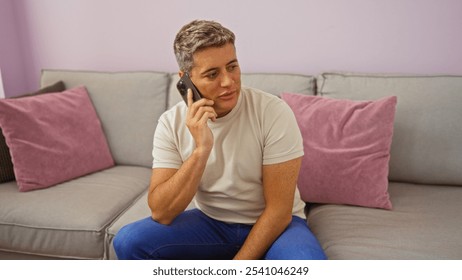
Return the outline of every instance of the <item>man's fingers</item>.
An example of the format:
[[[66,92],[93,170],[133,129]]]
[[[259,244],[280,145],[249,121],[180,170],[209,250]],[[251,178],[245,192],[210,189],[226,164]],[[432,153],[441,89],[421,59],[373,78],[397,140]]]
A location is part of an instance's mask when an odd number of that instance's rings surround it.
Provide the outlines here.
[[[192,104],[193,102],[193,97],[192,90],[189,88],[188,87],[187,94],[187,104],[189,108]]]

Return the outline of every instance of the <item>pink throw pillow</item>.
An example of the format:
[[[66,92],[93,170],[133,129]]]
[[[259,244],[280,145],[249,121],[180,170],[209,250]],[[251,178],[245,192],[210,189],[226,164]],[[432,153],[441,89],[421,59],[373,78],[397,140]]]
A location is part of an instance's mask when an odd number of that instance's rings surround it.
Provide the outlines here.
[[[17,183],[20,191],[27,191],[45,188],[97,171],[113,166],[114,162],[98,117],[85,87],[79,87],[58,93],[53,93],[16,99],[10,99],[0,100],[0,124],[10,151]]]
[[[303,159],[299,177],[298,185],[302,198],[305,202],[321,203],[344,204],[376,208],[391,209],[392,205],[388,194],[388,179],[390,151],[397,100],[395,96],[388,97],[375,101],[356,101],[287,93],[280,95],[293,110],[303,137],[304,149],[305,154]]]

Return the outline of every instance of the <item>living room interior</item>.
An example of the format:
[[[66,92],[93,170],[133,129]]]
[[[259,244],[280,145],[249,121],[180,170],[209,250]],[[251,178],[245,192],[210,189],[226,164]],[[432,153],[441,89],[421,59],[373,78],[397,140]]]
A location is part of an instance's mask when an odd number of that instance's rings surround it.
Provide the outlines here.
[[[15,223],[10,221],[11,210],[0,213],[6,234],[0,237],[0,259],[116,259],[110,242],[123,223],[143,213],[144,190],[149,179],[150,154],[140,154],[125,143],[113,140],[124,135],[118,124],[108,121],[115,118],[128,127],[150,113],[136,115],[129,111],[111,115],[104,102],[120,107],[126,102],[122,88],[133,90],[142,85],[138,98],[147,102],[130,102],[132,111],[145,105],[155,107],[158,114],[180,100],[173,87],[177,79],[177,66],[173,52],[173,39],[178,29],[192,19],[208,19],[220,22],[235,32],[237,53],[244,80],[259,87],[268,86],[268,92],[278,95],[289,92],[343,99],[375,101],[393,95],[397,96],[396,116],[389,107],[387,123],[390,129],[395,117],[394,131],[388,133],[388,149],[392,158],[386,158],[387,174],[392,186],[382,191],[387,195],[382,202],[376,197],[363,204],[354,199],[344,205],[326,205],[314,198],[308,222],[319,225],[315,231],[323,235],[322,242],[330,259],[462,259],[462,240],[457,236],[461,229],[460,205],[462,180],[459,173],[461,152],[456,143],[462,139],[460,124],[462,100],[462,38],[460,34],[462,2],[457,0],[390,1],[342,0],[247,1],[241,0],[226,2],[208,0],[186,1],[112,0],[95,1],[89,0],[1,0],[0,8],[0,98],[14,98],[64,80],[65,87],[58,91],[71,90],[84,83],[103,124],[112,156],[103,165],[107,170],[84,179],[98,183],[96,176],[121,175],[136,187],[130,201],[120,201],[125,210],[111,209],[111,220],[96,221],[104,227],[82,238],[95,239],[98,250],[77,248],[75,244],[64,250],[52,250],[33,241],[34,232],[23,234],[36,248],[23,247]],[[351,235],[358,234],[355,217],[365,217],[361,224],[371,236],[387,228],[386,218],[399,219],[404,227],[386,234],[386,240],[377,241],[361,235],[367,242],[359,244],[352,236],[336,236],[339,231],[351,230]],[[432,232],[425,218],[441,222],[446,241],[429,242]],[[149,130],[137,145],[148,152],[152,141]],[[161,107],[146,95],[153,88],[157,89]],[[10,189],[3,194],[20,197],[21,193],[13,193],[14,181],[4,183]],[[420,204],[413,200],[427,184],[430,191],[420,197]],[[425,229],[428,236],[411,239],[421,229]],[[29,199],[43,190],[25,192]],[[332,229],[322,221],[333,217]],[[104,95],[113,91],[116,97],[113,101]],[[126,194],[121,186],[117,186],[120,197]],[[40,198],[51,199],[49,195],[41,193]],[[77,237],[67,232],[66,239]],[[419,224],[409,229],[403,225]],[[426,138],[422,143],[411,142]],[[144,179],[137,181],[133,174]],[[394,211],[401,215],[392,218]],[[428,245],[428,249],[421,249],[423,244]],[[294,110],[298,101],[292,101]],[[414,212],[426,215],[413,216]]]

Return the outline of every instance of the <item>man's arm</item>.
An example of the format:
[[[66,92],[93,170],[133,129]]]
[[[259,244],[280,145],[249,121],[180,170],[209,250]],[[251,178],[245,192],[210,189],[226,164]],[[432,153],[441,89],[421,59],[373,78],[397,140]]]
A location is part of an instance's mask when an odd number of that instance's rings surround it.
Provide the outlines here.
[[[158,168],[154,168],[152,172],[150,187],[148,197],[148,204],[151,209],[153,219],[162,224],[170,224],[176,216],[183,212],[192,200],[196,192],[208,158],[208,154],[202,154],[196,149],[189,159],[184,162],[180,169]]]
[[[280,234],[284,231],[291,221],[295,190],[302,159],[301,157],[281,163],[263,166],[263,189],[266,206],[263,212],[253,227],[241,249],[236,255],[234,259],[260,259],[270,247]]]
[[[216,114],[212,106],[214,101],[206,99],[202,99],[193,103],[191,89],[188,89],[188,110],[186,120],[186,124],[195,142],[196,146],[190,157],[183,163],[179,169],[163,168],[154,168],[152,173],[148,198],[148,204],[151,209],[152,217],[154,220],[162,224],[169,224],[182,212],[183,212],[192,200],[196,192],[203,173],[205,169],[208,158],[213,147],[213,136],[211,131],[207,124],[208,119],[216,120]]]

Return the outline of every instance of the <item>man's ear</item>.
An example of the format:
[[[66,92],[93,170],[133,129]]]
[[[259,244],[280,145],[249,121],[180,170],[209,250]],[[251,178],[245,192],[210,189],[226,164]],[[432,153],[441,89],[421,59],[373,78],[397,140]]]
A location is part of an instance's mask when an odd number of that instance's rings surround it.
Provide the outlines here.
[[[180,78],[184,75],[184,71],[181,71],[181,69],[178,73],[178,74]]]

